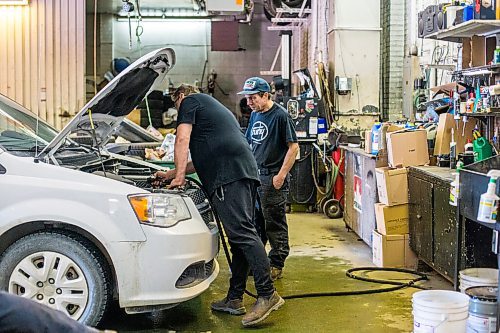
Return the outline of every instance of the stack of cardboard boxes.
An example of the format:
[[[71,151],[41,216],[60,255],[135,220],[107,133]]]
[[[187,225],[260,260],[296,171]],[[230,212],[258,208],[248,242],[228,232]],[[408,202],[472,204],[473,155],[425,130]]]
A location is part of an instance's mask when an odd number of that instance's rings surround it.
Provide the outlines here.
[[[427,134],[425,130],[408,131],[404,129],[386,133],[388,163],[388,167],[376,168],[376,175],[379,203],[375,203],[375,209],[377,229],[373,231],[373,242],[372,251],[374,265],[381,267],[400,267],[415,268],[418,259],[409,247],[409,216],[407,167],[424,165],[429,163],[429,158],[427,142]]]

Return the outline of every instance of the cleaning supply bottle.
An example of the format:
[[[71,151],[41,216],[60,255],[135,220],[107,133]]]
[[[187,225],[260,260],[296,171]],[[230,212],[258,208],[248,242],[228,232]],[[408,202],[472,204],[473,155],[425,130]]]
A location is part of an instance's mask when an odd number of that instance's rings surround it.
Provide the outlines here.
[[[472,93],[470,93],[470,97],[469,98],[466,102],[466,113],[472,113],[474,108],[474,101],[475,103],[474,94]]]
[[[500,198],[496,194],[496,177],[491,177],[488,186],[487,192],[481,195],[478,213],[477,220],[482,222],[489,223],[496,223],[498,207],[498,202]]]
[[[496,64],[500,64],[500,45],[497,45],[495,50],[494,51],[494,56],[493,63]]]
[[[460,191],[459,188],[459,174],[463,167],[463,162],[458,160],[457,164],[457,168],[455,173],[455,177],[454,181],[451,182],[450,189],[450,196],[449,201],[450,205],[455,206],[457,206]]]
[[[452,126],[451,131],[450,152],[449,158],[450,160],[450,168],[454,169],[456,166],[456,155],[457,157],[456,148],[456,144],[454,134],[454,129]]]
[[[378,154],[379,149],[380,135],[381,124],[380,122],[376,122],[373,126],[371,131],[372,139],[372,146],[371,153],[375,155]]]
[[[467,143],[465,145],[464,150],[465,148],[465,153],[473,153],[474,149],[474,146],[471,140],[472,139],[467,139]]]
[[[476,162],[481,161],[492,156],[492,147],[488,140],[487,140],[483,137],[478,137],[473,143],[473,149],[475,157],[474,160]]]

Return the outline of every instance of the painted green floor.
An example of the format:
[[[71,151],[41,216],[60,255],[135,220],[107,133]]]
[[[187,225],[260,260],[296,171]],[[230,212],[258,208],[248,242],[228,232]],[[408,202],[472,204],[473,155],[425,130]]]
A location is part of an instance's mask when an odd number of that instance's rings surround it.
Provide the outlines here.
[[[229,275],[226,263],[221,251],[220,259],[221,273],[210,289],[199,297],[172,309],[147,315],[125,315],[119,311],[111,315],[105,323],[105,327],[123,332],[239,332],[248,331],[271,332],[365,332],[375,333],[412,332],[411,296],[415,289],[387,293],[358,296],[326,297],[288,300],[281,309],[272,313],[270,317],[259,326],[251,329],[242,329],[240,317],[210,312],[209,303],[225,296]],[[282,296],[297,294],[368,289],[381,287],[380,286],[347,278],[344,272],[351,267],[372,266],[370,249],[351,232],[347,232],[342,220],[330,220],[321,215],[300,213],[289,215],[290,232],[292,252],[287,262],[284,277],[274,285]],[[427,285],[437,289],[450,289],[452,285],[433,275]],[[385,273],[377,273],[376,278],[404,278],[400,275],[389,276]],[[248,310],[253,303],[253,299],[246,296],[244,301]],[[248,289],[254,290],[252,282]]]

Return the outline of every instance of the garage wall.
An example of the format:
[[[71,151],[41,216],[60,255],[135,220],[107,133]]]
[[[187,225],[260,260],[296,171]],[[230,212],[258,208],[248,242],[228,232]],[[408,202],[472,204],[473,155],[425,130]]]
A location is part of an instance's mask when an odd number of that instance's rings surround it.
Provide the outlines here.
[[[407,47],[417,50],[417,56],[412,56],[409,52],[405,52],[403,84],[403,112],[406,118],[412,118],[414,109],[413,100],[413,82],[415,78],[425,77],[429,82],[429,87],[444,84],[451,81],[451,76],[448,70],[438,69],[436,65],[456,65],[456,60],[461,58],[460,49],[461,44],[418,38],[418,22],[417,17],[419,12],[423,10],[428,6],[448,2],[443,0],[417,0],[407,3],[407,19],[406,23]],[[432,97],[429,93],[428,98]]]
[[[352,78],[352,90],[350,94],[337,97],[337,107],[341,115],[338,123],[348,132],[358,134],[362,131],[372,126],[374,120],[378,120],[380,109],[379,105],[380,57],[380,37],[381,33],[380,12],[380,2],[371,0],[358,1],[355,7],[351,1],[342,0],[332,2],[328,33],[328,55],[331,80],[336,76]]]
[[[267,31],[267,27],[271,23],[264,17],[261,4],[256,4],[256,12],[251,24],[239,24],[238,28],[240,51],[211,51],[211,24],[209,20],[190,19],[186,20],[175,20],[142,21],[144,31],[141,37],[141,51],[139,51],[137,39],[134,35],[137,24],[132,22],[133,36],[133,47],[129,50],[129,39],[128,22],[120,21],[113,19],[113,57],[128,57],[135,61],[140,55],[160,47],[172,47],[176,52],[177,63],[168,76],[174,86],[184,83],[193,84],[202,80],[203,69],[206,63],[205,73],[201,87],[207,87],[207,77],[212,69],[217,73],[217,82],[220,88],[216,87],[214,96],[232,111],[237,112],[240,97],[235,94],[240,90],[246,77],[259,75],[260,71],[268,71],[272,63],[280,38],[277,31]],[[263,77],[269,81],[272,77]]]
[[[37,113],[45,120],[60,129],[69,118],[60,117],[61,114],[73,115],[85,104],[84,75],[85,59],[84,55],[85,45],[84,31],[85,27],[85,0],[31,0],[27,6],[0,6],[0,93],[5,95]]]

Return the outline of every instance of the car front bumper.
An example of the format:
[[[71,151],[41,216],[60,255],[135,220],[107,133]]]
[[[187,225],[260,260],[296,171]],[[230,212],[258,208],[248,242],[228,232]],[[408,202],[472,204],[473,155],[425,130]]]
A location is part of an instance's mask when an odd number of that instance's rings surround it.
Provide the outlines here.
[[[147,239],[143,242],[119,242],[112,245],[114,256],[113,263],[116,274],[120,307],[127,308],[127,312],[144,312],[162,308],[167,308],[179,303],[189,300],[197,296],[207,289],[217,276],[219,271],[219,266],[216,260],[219,248],[218,233],[217,227],[208,228],[203,222],[199,216],[189,220],[183,221],[171,228],[163,228],[148,226],[142,226]],[[189,274],[196,274],[196,280],[189,279]],[[204,276],[200,274],[200,268],[206,272]],[[184,283],[178,283],[184,279]]]

